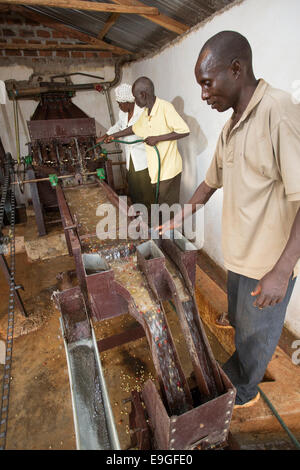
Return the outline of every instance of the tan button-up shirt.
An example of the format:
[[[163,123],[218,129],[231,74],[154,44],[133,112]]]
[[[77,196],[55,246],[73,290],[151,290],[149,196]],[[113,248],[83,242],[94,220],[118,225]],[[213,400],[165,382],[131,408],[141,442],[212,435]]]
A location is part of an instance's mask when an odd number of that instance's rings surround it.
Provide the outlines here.
[[[258,280],[273,268],[287,243],[294,220],[300,204],[300,104],[293,104],[290,94],[281,90],[275,89],[261,79],[249,103],[240,120],[229,133],[231,118],[225,125],[220,135],[212,162],[207,172],[205,182],[212,188],[224,187],[222,226],[222,243],[225,267],[229,270]],[[300,271],[300,259],[294,270],[295,276]]]
[[[179,134],[184,134],[189,132],[189,128],[185,122],[177,112],[171,103],[157,97],[149,116],[148,113],[148,108],[145,108],[139,119],[132,127],[134,133],[138,136],[144,139],[150,136],[158,136],[175,132]],[[182,170],[182,159],[178,149],[176,140],[158,142],[157,147],[160,154],[161,167],[160,172],[160,181],[170,179],[179,174]],[[154,147],[145,144],[147,155],[149,175],[153,184],[157,182],[158,176],[158,157]]]

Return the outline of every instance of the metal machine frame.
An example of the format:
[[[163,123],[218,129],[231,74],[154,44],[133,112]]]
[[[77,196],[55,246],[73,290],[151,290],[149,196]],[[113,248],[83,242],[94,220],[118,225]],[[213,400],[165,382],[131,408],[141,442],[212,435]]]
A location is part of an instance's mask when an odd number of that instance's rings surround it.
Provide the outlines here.
[[[157,375],[159,392],[153,382],[148,379],[141,393],[132,392],[132,410],[130,416],[133,443],[141,449],[204,449],[227,446],[229,429],[235,398],[235,389],[214,358],[201,321],[194,295],[196,256],[198,251],[185,238],[160,240],[156,243],[152,240],[142,240],[132,244],[131,249],[137,253],[137,267],[145,276],[161,322],[161,337],[153,337],[153,324],[149,313],[138,310],[132,295],[123,285],[116,281],[113,270],[109,268],[101,251],[91,255],[100,269],[88,274],[87,268],[89,261],[81,246],[82,239],[75,212],[69,209],[62,186],[58,185],[56,189],[58,201],[70,255],[74,256],[79,286],[55,295],[62,316],[66,337],[70,341],[78,341],[91,335],[89,318],[99,322],[129,312],[142,327],[99,342],[97,347],[100,351],[146,335]],[[182,330],[186,339],[195,374],[197,400],[193,397],[179,360],[165,312],[163,302],[168,300],[174,302]],[[176,265],[188,293],[188,299],[183,302],[166,264],[165,253]],[[105,182],[96,182],[104,190],[110,202],[128,215],[128,207],[120,206],[118,196]],[[177,386],[170,386],[170,377],[167,370],[167,364],[172,364]],[[169,346],[163,350],[160,346],[163,341]],[[123,246],[119,246],[121,257]]]

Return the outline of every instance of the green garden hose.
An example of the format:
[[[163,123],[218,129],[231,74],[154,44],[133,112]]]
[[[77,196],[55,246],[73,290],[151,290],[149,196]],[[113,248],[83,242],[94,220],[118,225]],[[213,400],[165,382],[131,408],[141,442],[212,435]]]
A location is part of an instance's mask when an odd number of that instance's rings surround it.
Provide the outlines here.
[[[160,177],[161,165],[160,154],[158,149],[156,145],[152,146],[155,148],[157,154],[158,160],[158,176],[156,186],[156,190],[155,201],[156,205],[158,203],[159,191]],[[130,142],[121,140],[113,140],[109,143],[115,142],[113,143],[132,144],[143,142],[145,141],[141,139],[133,141]],[[96,147],[101,145],[105,141],[101,141],[94,146],[88,149],[87,150],[86,152],[95,148]]]
[[[274,407],[272,403],[264,393],[261,389],[262,388],[258,387],[260,393],[275,416],[283,428],[286,432],[297,449],[300,450],[300,443],[289,429],[278,413]]]

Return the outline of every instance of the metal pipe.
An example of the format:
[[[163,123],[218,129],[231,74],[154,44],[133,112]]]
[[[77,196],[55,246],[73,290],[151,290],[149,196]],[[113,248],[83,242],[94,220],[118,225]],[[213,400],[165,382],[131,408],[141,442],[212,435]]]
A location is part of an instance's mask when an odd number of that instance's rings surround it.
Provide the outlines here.
[[[113,109],[109,93],[109,88],[108,90],[105,86],[104,88],[104,92],[106,99],[109,113],[111,122],[111,126],[115,124],[115,120],[113,112]],[[124,188],[126,180],[126,175],[124,171],[124,169],[121,165],[121,169],[122,185]],[[120,145],[119,143],[115,143],[115,146],[117,150],[117,152],[120,152]],[[121,161],[120,155],[119,154],[118,159],[120,163]]]
[[[55,87],[50,86],[34,87],[30,88],[18,89],[9,90],[8,93],[9,97],[15,99],[19,99],[23,97],[34,96],[46,93],[57,92],[73,92],[81,90],[91,90],[95,89],[95,85],[99,85],[99,83],[89,83],[87,84],[67,85],[63,85],[55,84]]]
[[[29,183],[36,183],[40,182],[49,181],[49,177],[46,177],[42,178],[28,180],[18,181],[11,182],[12,186],[13,185]],[[75,174],[71,174],[67,175],[62,175],[56,177],[59,179],[63,179],[70,178],[75,176]],[[120,161],[122,162],[112,162],[112,165],[124,165],[127,163],[124,161]],[[84,173],[85,176],[94,175],[98,174],[97,173],[96,171],[92,172],[88,172]]]
[[[25,180],[20,183],[23,183],[34,183],[46,181],[49,181],[49,177],[46,177],[42,178],[28,180]],[[67,175],[62,175],[56,177],[59,179],[63,179],[73,177],[76,175],[74,174],[71,174]],[[96,172],[88,172],[84,174],[87,175],[95,175],[98,173]],[[19,184],[19,182],[15,181],[10,184],[16,185]]]
[[[115,123],[115,119],[113,111],[113,109],[109,93],[107,87],[105,87],[103,88],[107,103],[107,105],[109,113],[111,124],[112,125],[116,124]]]
[[[81,153],[79,148],[78,141],[76,137],[74,137],[74,139],[76,147],[78,161],[80,168],[81,172],[84,173],[85,171],[83,164]]]
[[[100,79],[104,79],[104,77],[101,77],[89,74],[77,72],[74,73],[64,74],[52,76],[50,77],[52,82],[57,78],[62,78],[71,76],[76,75],[80,75],[89,77],[94,78]]]
[[[113,80],[104,82],[81,84],[71,84],[69,85],[57,83],[54,82],[55,86],[46,86],[27,88],[16,89],[7,90],[8,95],[10,99],[18,99],[24,97],[40,95],[40,94],[54,92],[72,92],[83,90],[94,90],[96,85],[100,85],[107,89],[111,88],[115,86],[119,83],[121,74],[121,66],[126,62],[130,60],[130,56],[125,55],[118,59],[115,64],[115,76]],[[55,76],[51,78],[59,77],[60,76]],[[83,75],[82,73],[79,74]]]

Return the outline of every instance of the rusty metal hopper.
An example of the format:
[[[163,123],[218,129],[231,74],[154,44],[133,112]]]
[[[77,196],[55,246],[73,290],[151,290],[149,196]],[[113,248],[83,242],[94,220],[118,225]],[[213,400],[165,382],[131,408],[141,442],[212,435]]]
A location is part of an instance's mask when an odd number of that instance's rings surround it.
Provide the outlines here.
[[[137,444],[140,448],[169,449],[201,449],[224,446],[227,441],[231,417],[235,399],[235,389],[217,363],[213,355],[202,324],[194,294],[196,259],[197,249],[182,236],[173,232],[170,239],[141,241],[130,244],[122,243],[118,240],[116,245],[111,241],[107,244],[96,245],[96,251],[82,251],[82,244],[86,239],[83,231],[92,236],[90,224],[86,220],[81,207],[79,220],[74,205],[70,209],[61,188],[57,190],[70,252],[74,255],[79,286],[88,316],[95,321],[100,321],[129,312],[141,326],[146,336],[157,376],[158,387],[151,381],[147,382],[141,394],[133,394],[130,422]],[[171,301],[175,307],[193,367],[196,385],[191,390],[184,374],[169,326],[164,306],[165,301]],[[118,198],[106,184],[100,184],[101,189],[110,201],[117,206]],[[119,341],[130,341],[130,337],[120,336]],[[127,208],[118,206],[123,211]]]

